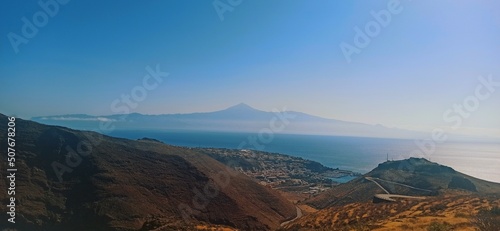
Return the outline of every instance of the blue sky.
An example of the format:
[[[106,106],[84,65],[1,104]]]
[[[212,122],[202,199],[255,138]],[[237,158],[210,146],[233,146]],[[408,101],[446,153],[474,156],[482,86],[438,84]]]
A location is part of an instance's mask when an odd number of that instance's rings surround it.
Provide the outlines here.
[[[367,46],[352,56],[348,63],[340,47],[340,43],[354,44],[355,28],[365,29],[366,25],[375,21],[371,11],[387,10],[389,1],[325,1],[245,0],[223,14],[225,20],[221,20],[211,1],[74,1],[59,5],[58,12],[25,44],[20,44],[16,53],[9,39],[9,32],[22,36],[23,16],[32,22],[34,15],[43,10],[36,1],[20,3],[16,1],[4,2],[0,12],[1,45],[0,50],[0,113],[28,118],[34,116],[81,113],[97,115],[114,114],[110,107],[113,101],[142,83],[143,76],[147,74],[146,67],[159,65],[169,76],[131,111],[148,114],[181,113],[219,110],[241,102],[266,111],[282,107],[324,117],[426,131],[436,127],[449,127],[453,124],[443,120],[443,113],[473,94],[479,83],[478,76],[489,76],[500,82],[500,4],[496,1],[399,1],[400,13],[392,14],[388,25],[382,26]],[[464,119],[458,132],[466,134],[486,134],[500,137],[500,87]]]

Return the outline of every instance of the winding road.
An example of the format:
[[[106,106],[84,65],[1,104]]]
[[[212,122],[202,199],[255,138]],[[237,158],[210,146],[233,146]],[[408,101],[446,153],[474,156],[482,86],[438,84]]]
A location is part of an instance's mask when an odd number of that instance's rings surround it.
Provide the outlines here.
[[[402,186],[413,189],[422,191],[431,192],[433,191],[431,190],[423,189],[419,188],[404,184],[395,182],[382,179],[378,178],[370,177],[370,178],[378,180],[385,182],[394,184]]]
[[[394,202],[397,200],[393,199],[394,198],[418,199],[424,199],[427,197],[415,196],[408,196],[404,195],[392,194],[377,182],[376,179],[382,181],[389,183],[391,183],[410,188],[418,190],[426,191],[431,192],[431,190],[422,189],[407,185],[395,182],[384,180],[377,178],[369,177],[365,177],[365,179],[370,181],[374,183],[386,193],[387,194],[376,194],[373,196],[379,199],[387,201]]]
[[[392,198],[398,198],[415,199],[425,199],[425,197],[409,196],[394,194],[375,194],[374,197],[376,197],[376,198],[388,201],[395,202],[396,200]]]
[[[409,196],[396,194],[392,194],[376,181],[377,180],[383,181],[389,183],[391,183],[410,188],[418,190],[426,191],[431,192],[431,190],[417,188],[415,187],[399,183],[372,177],[365,177],[365,179],[370,181],[377,185],[380,188],[386,193],[384,194],[376,194],[373,196],[379,199],[387,201],[393,202],[397,201],[394,198],[418,199],[424,199],[427,197],[415,196]],[[290,220],[281,223],[280,225],[281,227],[286,225],[302,217],[302,213],[301,209],[297,206],[296,207],[297,213],[296,217]]]
[[[387,190],[377,182],[373,179],[375,178],[369,177],[365,177],[365,179],[370,181],[374,183],[380,188],[387,194],[389,194],[391,193]]]
[[[297,205],[296,208],[296,212],[297,210],[296,214],[297,214],[295,218],[292,219],[281,223],[280,225],[281,227],[286,225],[296,220],[297,219],[299,219],[303,215],[301,210]]]

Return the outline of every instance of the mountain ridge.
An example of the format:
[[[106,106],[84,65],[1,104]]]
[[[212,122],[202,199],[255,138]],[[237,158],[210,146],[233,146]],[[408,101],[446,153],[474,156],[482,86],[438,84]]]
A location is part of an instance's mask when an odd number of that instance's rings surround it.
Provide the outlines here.
[[[222,110],[209,112],[203,112],[180,114],[169,114],[147,115],[137,113],[131,114],[116,114],[104,116],[97,116],[76,114],[32,117],[32,120],[42,123],[52,125],[59,125],[76,129],[95,130],[99,127],[99,123],[105,121],[113,122],[120,129],[136,129],[191,130],[214,131],[243,132],[258,132],[263,129],[268,128],[281,128],[273,132],[280,133],[351,136],[393,138],[410,138],[423,137],[422,133],[418,132],[393,128],[389,128],[379,124],[375,125],[371,125],[362,123],[345,121],[320,117],[300,112],[286,110],[269,112],[256,109],[244,103],[241,103]],[[81,119],[77,120],[79,115]]]

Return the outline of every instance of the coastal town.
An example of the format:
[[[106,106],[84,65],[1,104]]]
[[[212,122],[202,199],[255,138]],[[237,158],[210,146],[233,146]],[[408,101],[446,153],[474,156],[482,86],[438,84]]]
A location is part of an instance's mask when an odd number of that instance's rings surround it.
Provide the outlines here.
[[[243,150],[231,149],[207,148],[195,148],[196,150],[206,154],[244,174],[251,177],[260,184],[284,191],[300,193],[313,195],[326,190],[334,186],[361,175],[361,174],[350,171],[327,167],[317,162],[297,157],[274,153],[260,151],[241,149]]]

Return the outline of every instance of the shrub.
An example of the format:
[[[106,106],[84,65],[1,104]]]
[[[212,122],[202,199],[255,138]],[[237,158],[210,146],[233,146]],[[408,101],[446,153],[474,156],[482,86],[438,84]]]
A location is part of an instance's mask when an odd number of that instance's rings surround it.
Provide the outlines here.
[[[453,189],[462,189],[474,192],[477,192],[476,186],[469,180],[465,178],[461,177],[458,177],[454,176],[451,180],[448,185],[448,188]]]
[[[447,222],[441,223],[435,221],[431,223],[427,228],[428,231],[448,231],[452,230],[451,225],[448,223]]]
[[[493,208],[489,210],[483,210],[478,213],[472,220],[472,222],[476,227],[479,231],[497,231],[500,226],[500,208],[496,207]]]
[[[403,224],[400,226],[401,230],[409,230],[410,228],[411,227],[407,224]]]
[[[493,207],[490,211],[491,214],[498,216],[500,216],[500,207]]]
[[[447,206],[442,204],[438,204],[436,205],[435,205],[431,207],[430,206],[430,211],[434,213],[434,212],[443,211],[447,209]]]
[[[455,217],[458,218],[466,218],[471,217],[465,213],[461,212],[459,212],[455,214]]]

